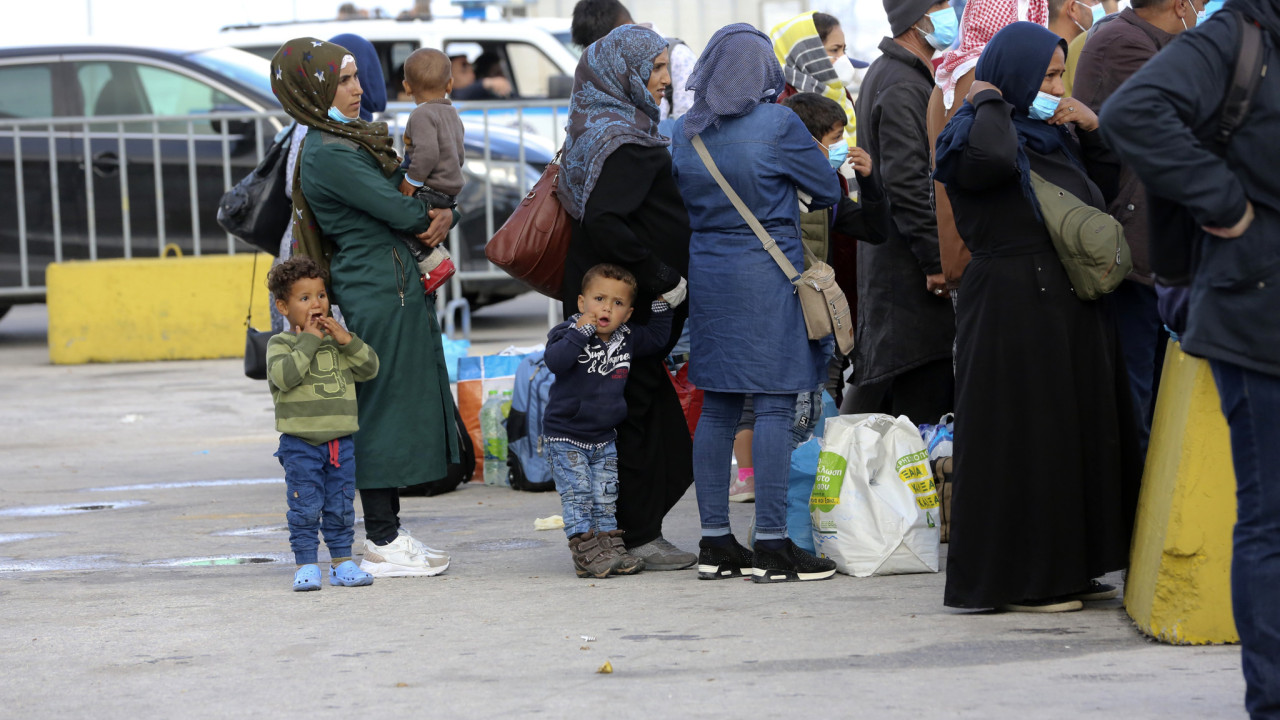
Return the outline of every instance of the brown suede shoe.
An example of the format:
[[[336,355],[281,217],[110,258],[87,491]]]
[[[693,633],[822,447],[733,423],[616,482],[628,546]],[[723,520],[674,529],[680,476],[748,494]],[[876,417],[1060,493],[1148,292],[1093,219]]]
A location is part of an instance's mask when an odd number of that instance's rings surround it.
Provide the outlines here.
[[[569,545],[577,576],[582,577],[604,578],[614,573],[619,561],[618,555],[614,550],[610,536],[592,531],[569,539]]]
[[[617,557],[617,562],[614,567],[614,573],[620,575],[631,575],[641,572],[645,566],[644,560],[631,554],[626,548],[622,538],[625,531],[618,529],[598,534],[602,543],[607,540]]]

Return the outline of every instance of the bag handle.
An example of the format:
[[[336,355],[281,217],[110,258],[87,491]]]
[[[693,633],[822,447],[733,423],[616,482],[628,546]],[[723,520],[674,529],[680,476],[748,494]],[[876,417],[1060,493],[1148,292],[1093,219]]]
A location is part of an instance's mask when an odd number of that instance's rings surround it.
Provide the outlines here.
[[[759,240],[793,285],[801,282],[800,274],[777,246],[776,242],[768,233],[729,184],[717,167],[700,135],[695,135],[691,142],[709,172],[737,210],[754,232]],[[813,262],[817,261],[811,250],[801,242],[801,244],[807,257]]]
[[[255,250],[253,265],[251,272],[251,288],[245,324],[246,329],[251,328],[252,305],[256,283],[256,265],[260,251]]]

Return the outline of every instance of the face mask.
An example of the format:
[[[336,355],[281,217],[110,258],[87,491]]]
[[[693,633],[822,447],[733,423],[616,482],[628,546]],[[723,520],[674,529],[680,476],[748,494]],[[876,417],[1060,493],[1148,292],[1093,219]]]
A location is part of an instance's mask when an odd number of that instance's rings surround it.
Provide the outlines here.
[[[934,27],[933,33],[924,33],[925,41],[936,50],[943,50],[951,46],[958,36],[958,23],[954,9],[950,8],[944,8],[928,15]]]
[[[1198,17],[1198,22],[1202,22],[1219,10],[1223,7],[1225,0],[1209,0],[1205,5],[1203,10]]]
[[[1101,2],[1095,5],[1091,6],[1086,5],[1078,0],[1076,0],[1077,4],[1084,5],[1089,8],[1092,16],[1091,25],[1097,23],[1106,16],[1106,12]]]
[[[828,159],[830,164],[833,169],[838,169],[844,164],[848,157],[849,147],[843,138],[836,143],[827,147],[828,151]]]
[[[1054,115],[1062,98],[1041,91],[1037,93],[1036,97],[1028,111],[1030,116],[1035,119],[1043,121],[1047,120]]]
[[[353,122],[359,118],[349,118],[344,115],[335,107],[331,106],[328,111],[328,116],[339,123],[346,124]]]
[[[833,61],[833,67],[841,84],[847,88],[853,87],[855,80],[855,74],[856,70],[852,64],[849,56],[845,55]]]

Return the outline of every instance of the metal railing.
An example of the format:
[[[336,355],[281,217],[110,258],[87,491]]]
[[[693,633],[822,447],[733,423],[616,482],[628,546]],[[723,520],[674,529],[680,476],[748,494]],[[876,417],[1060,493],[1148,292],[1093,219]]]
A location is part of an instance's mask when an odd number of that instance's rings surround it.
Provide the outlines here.
[[[282,111],[255,112],[237,111],[181,116],[148,115],[0,120],[0,174],[12,176],[13,201],[0,200],[0,304],[43,301],[46,289],[42,281],[46,263],[72,259],[96,260],[102,257],[160,257],[172,246],[196,255],[237,253],[237,240],[210,222],[218,198],[258,164],[276,133],[291,121]],[[565,100],[467,103],[459,106],[469,133],[481,132],[483,153],[478,157],[468,154],[467,162],[482,162],[478,169],[484,180],[484,227],[486,241],[506,218],[494,215],[494,140],[515,143],[515,185],[521,198],[532,186],[526,149],[532,142],[551,155],[562,140]],[[483,268],[459,269],[449,284],[449,296],[456,301],[464,296],[464,283],[510,279],[485,259]],[[394,102],[383,116],[400,151],[403,147],[401,127],[414,105]],[[463,257],[461,229],[453,227],[448,244],[455,257]],[[140,223],[137,208],[154,202],[154,230],[149,229],[150,217]],[[186,198],[174,198],[176,179],[185,164]],[[97,185],[115,177],[119,190],[103,194]],[[441,308],[450,307],[450,317],[458,306],[441,297]],[[68,228],[67,214],[79,217],[77,226]],[[177,206],[189,213],[189,218],[174,217]],[[136,185],[145,176],[144,188]],[[149,156],[144,162],[131,158]]]

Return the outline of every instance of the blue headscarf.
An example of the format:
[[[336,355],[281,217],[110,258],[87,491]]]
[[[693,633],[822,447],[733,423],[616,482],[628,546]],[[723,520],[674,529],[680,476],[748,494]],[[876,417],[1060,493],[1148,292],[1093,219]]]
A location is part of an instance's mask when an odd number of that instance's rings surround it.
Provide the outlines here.
[[[711,126],[718,127],[722,119],[745,116],[761,103],[774,102],[783,91],[785,84],[782,68],[777,59],[770,38],[749,24],[735,23],[723,27],[713,35],[690,75],[686,88],[695,92],[694,105],[684,117],[684,135],[689,139]]]
[[[329,42],[345,47],[355,59],[362,92],[359,115],[362,120],[371,121],[374,114],[384,111],[387,103],[386,86],[381,64],[374,46],[367,40],[355,34],[345,33],[332,37]]]
[[[1079,167],[1074,141],[1065,126],[1048,124],[1030,117],[1029,108],[1035,99],[1056,49],[1061,48],[1066,56],[1066,41],[1036,23],[1016,22],[1000,30],[984,48],[975,70],[975,79],[995,85],[1012,107],[1012,120],[1019,142],[1017,162],[1023,194],[1029,199],[1038,218],[1039,207],[1031,187],[1030,170],[1026,147],[1045,156],[1061,149]],[[946,184],[954,181],[957,163],[968,144],[970,130],[975,116],[975,108],[966,100],[937,138],[935,179]]]
[[[659,109],[647,87],[654,59],[668,47],[667,40],[656,32],[636,25],[622,25],[588,47],[581,57],[576,70],[557,194],[567,212],[581,221],[588,200],[607,158],[623,144],[636,144],[648,147],[666,147],[670,141],[658,133]]]

